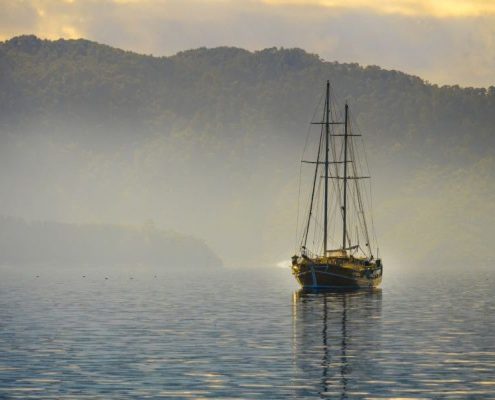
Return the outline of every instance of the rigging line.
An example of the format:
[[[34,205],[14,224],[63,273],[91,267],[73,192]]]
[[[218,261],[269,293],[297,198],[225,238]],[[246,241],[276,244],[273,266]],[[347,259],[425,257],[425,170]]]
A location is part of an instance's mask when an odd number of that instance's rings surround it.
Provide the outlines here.
[[[333,199],[334,199],[331,203],[331,214],[336,222],[337,220],[339,203],[338,205],[338,198],[336,194],[335,187],[332,193],[334,194]],[[336,237],[336,233],[337,225],[335,222],[333,225],[332,223],[332,236],[330,237],[334,238]],[[337,246],[333,240],[332,244],[332,248],[336,248]]]
[[[331,85],[330,100],[330,106],[331,110],[332,118],[338,118],[339,121],[342,120],[342,113],[338,111],[337,102],[334,98],[333,94],[335,91]],[[331,143],[333,161],[340,161],[342,158],[343,146],[341,146],[340,154],[338,160],[336,155],[337,139],[332,136]],[[333,180],[333,185],[338,188],[337,193],[339,200],[339,205],[342,206],[342,196],[340,186],[338,180]],[[335,172],[334,176],[338,177],[340,176],[338,166],[338,164],[333,164]],[[335,135],[336,126],[332,125],[331,127],[331,133]]]
[[[330,85],[331,89],[330,94],[331,101],[330,102],[332,119],[335,121],[338,116],[338,121],[342,121],[342,114],[338,111],[340,106],[340,105],[333,94],[335,93],[335,91],[333,85]]]
[[[342,215],[342,190],[340,186],[339,179],[333,179],[332,181],[338,200],[338,204],[341,210],[341,217]],[[332,144],[331,148],[332,152],[333,161],[341,161],[343,152],[343,145],[341,145],[339,157],[337,159],[337,149],[336,151],[337,144],[337,140],[334,136],[331,142]],[[334,168],[334,176],[338,178],[340,177],[339,168],[339,164],[332,164]],[[332,134],[336,128],[332,127]]]
[[[371,257],[372,253],[372,249],[370,245],[370,239],[367,221],[366,218],[365,208],[361,193],[360,187],[360,183],[356,181],[355,183],[357,199],[359,207],[359,211],[361,212],[362,216],[362,223],[364,227],[364,231],[366,242],[368,245],[368,250]],[[352,156],[356,158],[356,149],[353,142],[351,145],[354,156]],[[357,172],[358,165],[354,165],[352,166],[354,173],[358,173]],[[360,167],[361,165],[360,159],[359,162],[354,164],[359,164]],[[350,126],[353,128],[353,125]]]
[[[369,199],[368,201],[369,205],[370,213],[371,231],[373,240],[375,245],[378,246],[378,241],[376,233],[375,225],[374,220],[374,216],[373,197],[374,199],[371,183],[368,183],[368,194],[367,192]],[[365,151],[365,160],[368,170],[370,170],[368,162],[367,154]],[[363,148],[364,146],[364,141],[363,143]]]
[[[316,182],[318,175],[319,165],[321,146],[323,138],[323,128],[321,128],[320,138],[319,142],[318,149],[315,171],[313,181],[313,187],[311,196],[309,212],[307,225],[306,228],[304,242],[304,246],[306,246],[308,232],[309,232],[311,217],[312,215],[314,198]]]
[[[314,201],[316,206],[315,212],[312,213],[311,220],[313,225],[313,229],[310,235],[309,231],[308,233],[308,237],[305,239],[308,241],[310,236],[311,236],[312,240],[313,243],[314,241],[315,234],[316,230],[316,227],[319,226],[319,221],[317,217],[319,212],[319,207],[320,205],[318,201]],[[319,180],[316,189],[315,198],[318,199],[320,195],[321,189],[321,180]],[[301,238],[301,246],[302,246],[304,242],[303,243],[304,238]],[[310,230],[311,232],[311,227]]]
[[[358,209],[356,202],[356,196],[355,189],[354,185],[349,184],[348,193],[349,198],[348,207],[348,224],[351,228],[351,234],[352,232],[352,226],[355,221],[354,222],[355,216],[355,210]],[[350,174],[354,172],[349,172]]]
[[[364,137],[362,137],[360,142],[362,149],[363,157],[366,164],[366,168],[368,176],[369,175],[371,175],[370,170],[368,159],[368,154],[365,150],[365,148],[364,141],[365,141]],[[366,187],[369,188],[369,192],[365,190],[365,195],[368,196],[368,193],[370,197],[366,199],[370,202],[370,206],[371,208],[372,204],[373,197],[371,193],[371,184]],[[356,127],[359,133],[361,133],[359,127],[356,121]],[[373,213],[371,209],[370,213],[372,217]]]
[[[342,204],[342,200],[341,191],[338,179],[332,179],[332,184],[333,202],[332,200],[333,207],[332,211],[333,221],[332,237],[333,241],[333,248],[336,248],[335,242],[336,232],[336,227],[338,223],[339,218],[338,217],[338,211]],[[332,156],[334,160],[337,160],[337,157],[335,148],[336,142],[334,138],[332,148]],[[338,164],[334,164],[334,176],[339,177],[340,173],[339,172]]]
[[[313,216],[314,226],[312,238],[313,238],[312,244],[314,250],[318,248],[318,243],[320,242],[321,238],[322,227],[320,222],[318,218]],[[318,180],[317,193],[317,198],[321,198],[321,180]],[[321,202],[316,202],[316,207],[317,205],[316,211],[314,215],[318,216],[320,213]],[[315,250],[314,253],[317,253],[318,250]]]
[[[339,179],[333,179],[333,185],[335,189],[335,191],[337,195],[339,208],[340,208],[340,214],[343,219],[343,214],[342,205],[343,207],[342,198],[342,189],[340,185],[340,181]],[[336,149],[336,139],[334,139],[333,144],[334,142],[334,146],[332,146],[332,157],[333,155],[335,161],[340,160],[342,160],[343,150],[344,150],[343,145],[344,144],[341,144],[339,157],[337,160]],[[335,174],[336,177],[339,178],[340,176],[338,165],[339,164],[334,164]]]
[[[302,176],[302,165],[300,162],[299,168],[298,191],[297,211],[295,231],[295,236],[294,243],[297,247],[297,239],[299,236],[299,231],[298,233],[299,228],[300,208],[301,186]],[[304,155],[307,148],[308,143],[311,129],[311,125],[308,125],[305,141],[301,157],[301,162],[304,158]],[[321,94],[317,105],[314,110],[312,117],[311,116],[311,121],[313,121],[316,114],[319,108],[323,98],[323,94]],[[297,253],[297,248],[295,250]]]
[[[301,162],[304,158],[305,152],[306,152],[310,134],[311,130],[311,124],[309,124],[307,130],[307,132],[305,142],[303,149],[303,151],[301,157]],[[319,109],[324,96],[323,92],[320,96],[318,103],[315,109],[311,118],[311,121],[313,121]]]
[[[347,213],[347,210],[344,210],[343,204],[342,201],[342,190],[343,190],[337,182],[338,194],[339,194],[340,208],[340,213],[343,221],[344,219],[344,213]],[[341,144],[339,159],[340,160],[342,159],[344,151],[344,143]],[[346,230],[345,236],[348,241],[349,243],[350,241],[350,235],[349,231]],[[335,169],[337,177],[338,176],[339,176],[338,172],[338,168],[336,165]],[[354,156],[350,159],[354,161],[353,158]],[[350,139],[352,140],[352,136]],[[355,176],[357,176],[356,173]]]
[[[354,213],[355,215],[355,198],[352,186],[348,186],[348,202],[351,197],[354,204],[354,210],[349,202],[347,204],[347,211],[346,209],[348,216],[347,221],[347,225],[350,226],[353,224],[349,223],[355,219]],[[346,232],[346,237],[349,244],[348,247],[351,247],[351,243],[352,243],[351,239],[352,229],[347,229]]]
[[[302,214],[302,215],[306,215],[308,213],[309,209],[309,195],[306,202],[306,205]],[[298,235],[298,238],[300,238],[300,240],[298,248],[296,248],[296,254],[303,244],[304,236],[302,233],[301,236]],[[304,228],[302,225],[300,229],[302,230],[303,234],[304,232]],[[297,225],[298,230],[298,234],[299,234],[299,222]],[[297,244],[297,239],[296,242]]]
[[[304,227],[300,227],[303,233],[302,235],[301,233],[299,245],[299,251],[301,248],[302,245],[303,247],[304,239]],[[304,210],[304,215],[308,214],[309,208],[309,199],[308,197],[307,205]]]
[[[369,191],[371,186],[369,182],[360,182],[360,187],[359,185],[360,193],[359,191],[360,197],[360,205],[363,211],[363,215],[365,216],[364,221],[366,225],[366,230],[368,243],[370,243],[370,232],[368,220],[372,222],[373,214],[370,204],[371,204]],[[374,235],[373,228],[371,225],[371,236],[374,241]],[[355,150],[358,151],[358,149]]]
[[[297,210],[296,224],[295,229],[295,237],[294,239],[295,253],[297,253],[297,239],[299,235],[298,233],[299,227],[299,218],[301,190],[302,170],[302,166],[300,163],[299,167],[298,188]]]
[[[361,184],[356,179],[355,184],[355,196],[354,201],[357,212],[361,214],[357,218],[365,236],[366,243],[370,244],[369,243],[369,236],[366,218],[365,210],[361,194]],[[353,155],[354,159],[358,158],[356,154],[356,151],[353,140],[351,142],[350,150]],[[358,173],[358,164],[360,165],[360,163],[355,163],[352,167],[354,175]],[[357,199],[357,204],[355,203]]]
[[[319,165],[319,161],[321,158],[321,153],[323,137],[324,128],[325,127],[321,126],[320,131],[320,139],[318,143],[317,161],[316,163],[311,195],[310,199],[309,206],[308,216],[306,229],[304,233],[302,238],[301,245],[306,247],[311,222],[313,214],[313,210],[314,198],[315,191],[316,179],[318,175]],[[326,99],[325,102],[324,112],[325,112],[326,106]],[[325,113],[322,117],[324,118]],[[319,184],[318,187],[319,189]]]
[[[374,223],[374,219],[373,200],[372,187],[370,182],[364,187],[369,190],[365,190],[365,196],[368,197],[367,201],[369,205],[369,216],[371,224],[371,233],[374,244],[378,246],[378,242],[375,228]],[[365,162],[367,174],[371,176],[368,158],[364,143],[365,141],[364,136],[361,136],[361,140],[359,143],[361,144],[363,156]],[[361,133],[359,126],[355,120],[351,120],[356,127],[356,130]],[[370,253],[372,248],[370,243],[368,240]]]
[[[359,191],[358,187],[354,187],[358,184],[349,187],[352,194],[353,209],[347,210],[352,212],[352,215],[350,221],[357,222],[356,228],[358,228],[358,224],[360,231],[364,232],[365,240],[367,237],[366,232],[366,228],[365,223],[363,226],[364,217],[364,213],[359,204]],[[356,245],[359,240],[359,233],[356,236]]]

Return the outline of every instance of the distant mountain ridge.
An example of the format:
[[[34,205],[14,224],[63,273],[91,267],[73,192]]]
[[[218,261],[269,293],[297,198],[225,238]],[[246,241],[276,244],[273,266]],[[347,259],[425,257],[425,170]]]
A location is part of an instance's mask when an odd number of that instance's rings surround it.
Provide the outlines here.
[[[494,126],[495,88],[466,88],[432,85],[417,77],[376,67],[325,61],[300,49],[267,49],[255,52],[225,47],[184,51],[170,57],[153,57],[120,50],[85,40],[42,40],[34,36],[18,36],[0,44],[0,105],[0,117],[4,126],[25,126],[37,119],[38,128],[51,130],[55,127],[46,120],[41,125],[38,118],[58,116],[67,124],[85,123],[88,130],[93,128],[106,131],[139,129],[142,135],[157,132],[170,133],[185,129],[206,130],[211,137],[233,124],[242,128],[238,133],[245,135],[249,127],[287,132],[297,132],[313,110],[315,97],[323,80],[330,79],[335,97],[349,100],[360,123],[377,133],[379,139],[391,139],[391,134],[404,145],[417,147],[413,140],[429,140],[438,145],[445,141],[450,145],[469,128],[475,129],[482,146],[469,140],[466,144],[480,150],[495,143],[490,126]]]

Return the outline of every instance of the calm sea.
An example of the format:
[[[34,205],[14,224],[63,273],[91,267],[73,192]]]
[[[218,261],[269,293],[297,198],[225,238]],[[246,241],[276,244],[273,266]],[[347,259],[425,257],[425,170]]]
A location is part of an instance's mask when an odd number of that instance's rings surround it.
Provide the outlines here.
[[[197,272],[165,270],[93,269],[82,272],[69,268],[64,271],[46,268],[17,270],[3,267],[0,272],[0,399],[135,399],[184,398],[281,399],[330,398],[347,399],[420,398],[495,399],[495,270],[485,269],[447,274],[391,271],[386,269],[383,290],[327,294],[301,294],[287,269],[273,269],[249,271]]]

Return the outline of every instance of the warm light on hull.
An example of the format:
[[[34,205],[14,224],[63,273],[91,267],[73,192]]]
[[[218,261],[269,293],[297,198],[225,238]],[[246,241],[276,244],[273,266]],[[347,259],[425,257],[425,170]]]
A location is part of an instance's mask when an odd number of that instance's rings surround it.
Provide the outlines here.
[[[297,264],[292,266],[292,271],[297,280],[304,289],[333,289],[356,288],[374,288],[380,286],[382,279],[382,267],[378,267],[363,269],[354,269],[342,267],[334,264]]]

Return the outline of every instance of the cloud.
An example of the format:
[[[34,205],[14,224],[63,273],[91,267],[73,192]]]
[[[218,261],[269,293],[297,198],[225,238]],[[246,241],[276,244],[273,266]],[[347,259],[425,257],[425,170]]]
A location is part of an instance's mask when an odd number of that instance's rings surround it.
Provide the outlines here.
[[[6,39],[18,34],[33,33],[43,37],[53,39],[62,37],[67,38],[72,38],[81,37],[85,33],[80,28],[85,16],[75,13],[77,4],[75,0],[54,1],[32,0],[0,0],[0,8],[2,12],[0,15],[0,38]]]
[[[264,3],[279,6],[288,5],[305,6],[311,5],[329,8],[345,10],[361,10],[366,9],[374,12],[388,14],[395,14],[411,16],[432,16],[441,18],[448,17],[462,17],[481,16],[489,14],[495,15],[495,3],[491,0],[437,0],[433,1],[429,0],[382,0],[378,1],[362,0],[347,0],[344,2],[337,0],[263,0]]]
[[[199,47],[236,46],[254,50],[272,46],[299,47],[321,55],[324,59],[360,63],[365,65],[374,64],[415,74],[436,83],[459,84],[466,86],[489,86],[495,84],[495,2],[484,0],[386,0],[382,1],[348,0],[344,3],[331,0],[198,0],[36,0],[0,1],[3,12],[0,18],[0,37],[5,39],[18,34],[33,33],[50,39],[82,37],[130,50],[158,55],[170,55],[182,50]]]

